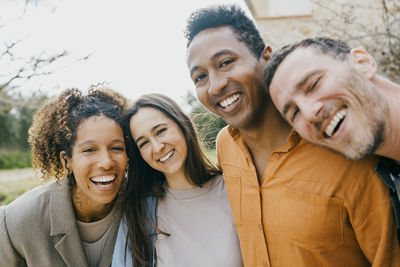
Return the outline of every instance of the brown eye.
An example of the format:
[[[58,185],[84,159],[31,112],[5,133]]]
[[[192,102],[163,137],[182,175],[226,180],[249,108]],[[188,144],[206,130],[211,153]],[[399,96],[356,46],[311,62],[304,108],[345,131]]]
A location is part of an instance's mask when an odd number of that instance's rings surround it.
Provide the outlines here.
[[[198,75],[195,77],[195,84],[196,84],[206,77],[206,74],[202,73]]]
[[[219,66],[220,68],[228,65],[232,63],[233,61],[234,63],[234,59],[228,59],[226,60],[225,60],[222,62],[221,63]]]

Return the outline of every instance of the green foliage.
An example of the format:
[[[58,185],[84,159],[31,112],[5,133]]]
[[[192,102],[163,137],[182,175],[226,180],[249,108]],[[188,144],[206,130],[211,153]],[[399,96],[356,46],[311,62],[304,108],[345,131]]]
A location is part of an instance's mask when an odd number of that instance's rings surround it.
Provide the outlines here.
[[[20,151],[16,150],[14,151],[6,151],[0,152],[0,169],[7,169],[24,168],[31,167],[31,153],[28,149],[28,151]]]
[[[14,144],[16,143],[15,136],[15,134],[17,126],[14,115],[9,111],[7,111],[3,113],[0,113],[0,129],[1,127],[0,136],[0,147],[3,148],[8,148]]]
[[[15,162],[10,165],[14,165],[26,168],[27,164],[15,163],[23,161],[27,157],[23,157],[19,161],[14,158],[16,151],[25,151],[29,150],[28,137],[28,131],[32,123],[34,113],[40,104],[44,102],[47,98],[43,93],[37,93],[28,97],[16,96],[16,99],[20,99],[20,102],[26,102],[30,104],[28,105],[17,106],[7,111],[0,112],[0,156],[1,154],[0,163],[0,168],[5,165],[9,166],[10,162]],[[12,151],[9,155],[5,156],[1,151],[6,151]],[[26,152],[21,152],[19,153],[23,154]]]
[[[215,149],[215,140],[218,133],[221,129],[227,125],[227,124],[223,119],[207,110],[204,106],[200,104],[196,98],[191,92],[187,92],[185,101],[191,108],[190,116],[195,125],[198,132],[201,140],[206,149]]]

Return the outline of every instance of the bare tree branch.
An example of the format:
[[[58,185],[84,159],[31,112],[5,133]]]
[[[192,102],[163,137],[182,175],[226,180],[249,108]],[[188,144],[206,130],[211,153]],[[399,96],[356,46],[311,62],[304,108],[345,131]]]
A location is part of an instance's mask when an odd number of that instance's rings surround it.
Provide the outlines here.
[[[322,8],[326,13],[325,19],[320,20],[317,25],[321,25],[320,31],[317,35],[325,35],[341,39],[353,45],[362,45],[377,58],[379,69],[386,76],[396,82],[400,82],[400,76],[398,75],[400,71],[400,0],[381,0],[370,4],[374,6],[360,5],[356,5],[350,1],[338,3],[334,1],[324,0],[310,0],[315,4]],[[375,12],[374,17],[374,21],[366,24],[362,17],[367,11],[371,13],[371,9]]]

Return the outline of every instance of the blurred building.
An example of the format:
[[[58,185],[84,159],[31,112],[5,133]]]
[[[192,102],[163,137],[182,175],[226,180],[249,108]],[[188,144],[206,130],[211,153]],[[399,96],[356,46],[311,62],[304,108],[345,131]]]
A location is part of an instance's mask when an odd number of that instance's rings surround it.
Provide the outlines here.
[[[389,12],[393,2],[398,6],[400,0],[246,0],[246,3],[257,23],[263,37],[274,49],[285,44],[293,42],[307,37],[322,36],[327,36],[344,40],[357,45],[367,42],[366,38],[380,38],[374,35],[383,30],[384,24],[383,18],[384,2]]]

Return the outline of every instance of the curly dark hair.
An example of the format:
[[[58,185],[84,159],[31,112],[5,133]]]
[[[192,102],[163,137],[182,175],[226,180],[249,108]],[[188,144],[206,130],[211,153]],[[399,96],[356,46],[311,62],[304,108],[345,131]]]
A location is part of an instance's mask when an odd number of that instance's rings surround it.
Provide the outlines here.
[[[124,206],[128,224],[128,237],[132,245],[133,266],[152,266],[153,253],[151,240],[149,234],[149,226],[148,217],[146,209],[146,197],[150,196],[157,197],[163,197],[165,193],[166,180],[164,174],[154,169],[147,164],[141,156],[139,149],[131,136],[128,139],[127,151],[130,160],[129,164],[127,194],[127,198]],[[160,94],[148,94],[140,97],[128,110],[124,118],[125,132],[129,132],[129,126],[131,118],[142,108],[152,108],[158,110],[171,119],[179,126],[185,138],[188,154],[184,165],[186,177],[188,177],[191,183],[200,187],[205,183],[222,173],[207,159],[202,150],[195,129],[191,120],[182,110],[177,103],[167,96]],[[159,231],[155,226],[150,223],[150,226]]]
[[[232,28],[237,37],[240,42],[244,42],[251,52],[259,59],[265,47],[265,44],[255,24],[238,5],[215,5],[200,9],[192,13],[188,19],[185,32],[185,36],[187,40],[187,46],[188,48],[196,35],[202,31],[211,28],[215,28],[224,26],[228,26]]]
[[[336,40],[328,38],[322,37],[317,37],[315,38],[308,38],[289,45],[283,47],[273,53],[264,71],[264,82],[268,91],[269,91],[269,87],[272,80],[276,71],[285,58],[296,49],[301,48],[310,47],[318,51],[323,54],[328,55],[335,59],[339,61],[343,61],[347,59],[351,49],[347,44],[340,40]]]
[[[114,91],[99,84],[91,86],[87,94],[85,95],[77,89],[68,89],[64,91],[56,98],[51,100],[40,107],[35,114],[33,119],[33,123],[29,130],[29,134],[28,141],[32,150],[32,161],[33,167],[39,169],[44,180],[54,177],[58,180],[66,176],[66,172],[59,157],[61,151],[65,151],[67,156],[71,157],[73,145],[76,139],[78,127],[89,117],[103,115],[115,121],[123,128],[123,117],[127,107],[127,102],[126,98]]]

